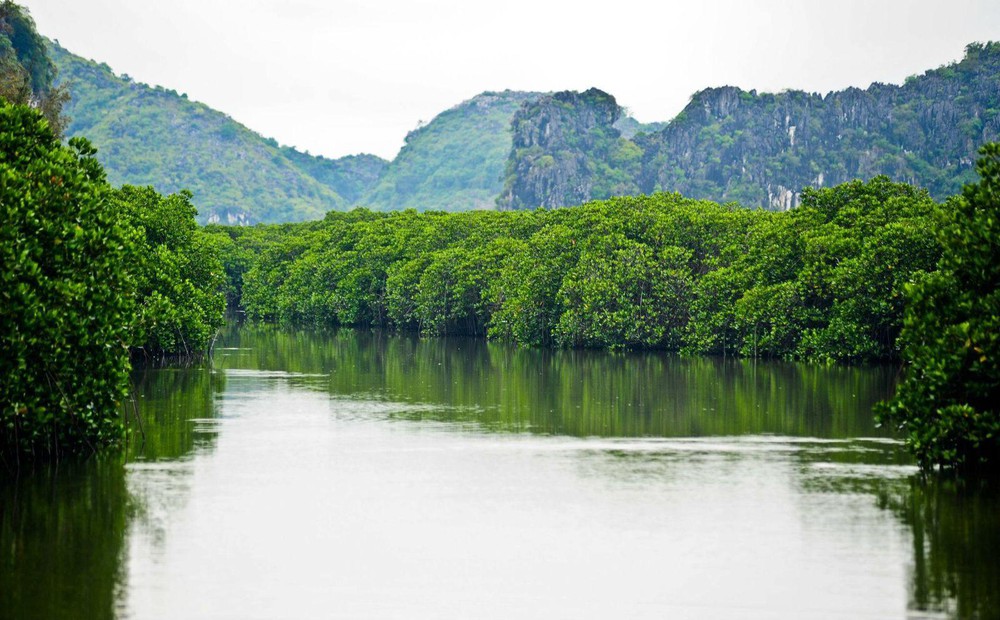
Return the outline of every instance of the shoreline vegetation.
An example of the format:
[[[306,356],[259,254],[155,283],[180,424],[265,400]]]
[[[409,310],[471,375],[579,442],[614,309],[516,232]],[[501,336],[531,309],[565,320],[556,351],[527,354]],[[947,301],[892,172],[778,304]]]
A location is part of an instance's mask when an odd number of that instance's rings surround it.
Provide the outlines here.
[[[663,350],[690,354],[855,363],[903,359],[906,373],[895,399],[880,409],[882,419],[903,434],[922,467],[969,471],[995,468],[1000,458],[1000,317],[1000,144],[986,145],[977,168],[982,179],[940,204],[924,190],[881,177],[802,192],[801,205],[786,212],[756,210],[664,193],[608,199],[554,210],[378,213],[363,208],[329,213],[321,221],[248,227],[198,226],[190,192],[161,196],[152,187],[110,186],[90,144],[80,137],[61,143],[59,105],[65,93],[53,89],[54,69],[28,15],[10,1],[1,3],[0,22],[30,30],[20,50],[0,36],[0,67],[18,88],[0,91],[0,295],[6,309],[0,318],[0,459],[8,469],[123,442],[122,414],[132,359],[197,358],[211,348],[227,307],[244,311],[250,320],[313,327],[346,326],[417,330],[423,335],[467,334],[531,346]]]
[[[180,355],[197,358],[207,350],[222,322],[225,304],[221,290],[225,279],[212,239],[196,226],[189,193],[161,196],[150,188],[109,187],[91,146],[84,139],[73,139],[64,147],[40,114],[27,106],[0,102],[0,239],[0,292],[5,310],[0,317],[0,377],[0,461],[11,471],[22,463],[58,459],[62,454],[91,453],[124,440],[122,412],[129,389],[129,375],[132,359],[159,360]]]
[[[250,320],[313,327],[374,327],[417,331],[426,336],[457,334],[483,336],[521,345],[668,351],[828,362],[872,362],[898,359],[897,339],[903,324],[905,287],[937,264],[942,250],[934,231],[944,209],[922,190],[881,177],[804,193],[804,205],[788,212],[753,210],[666,194],[617,198],[561,209],[511,212],[486,211],[455,213],[403,211],[385,214],[362,209],[329,213],[323,221],[249,227],[206,226],[206,233],[217,236],[228,278],[229,307],[243,309]]]

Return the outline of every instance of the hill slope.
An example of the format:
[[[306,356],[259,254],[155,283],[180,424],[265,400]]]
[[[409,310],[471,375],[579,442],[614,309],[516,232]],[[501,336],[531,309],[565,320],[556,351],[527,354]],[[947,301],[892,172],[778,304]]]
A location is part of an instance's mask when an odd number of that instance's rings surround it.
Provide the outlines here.
[[[511,149],[511,120],[522,104],[537,99],[538,93],[506,91],[482,93],[440,114],[427,124],[409,133],[399,154],[387,167],[381,179],[361,202],[379,210],[405,209],[458,211],[493,207],[495,199],[502,189],[502,177],[506,159]]]
[[[125,76],[116,76],[107,65],[85,60],[66,51],[55,42],[48,49],[58,69],[60,83],[69,84],[72,99],[62,109],[72,119],[65,132],[67,136],[85,135],[98,149],[98,156],[113,184],[153,185],[159,192],[170,193],[185,189],[192,190],[201,222],[245,223],[294,221],[319,218],[329,210],[349,208],[381,172],[385,160],[372,156],[358,156],[341,160],[318,159],[278,145],[273,139],[266,139],[223,114],[171,90],[136,83]]]

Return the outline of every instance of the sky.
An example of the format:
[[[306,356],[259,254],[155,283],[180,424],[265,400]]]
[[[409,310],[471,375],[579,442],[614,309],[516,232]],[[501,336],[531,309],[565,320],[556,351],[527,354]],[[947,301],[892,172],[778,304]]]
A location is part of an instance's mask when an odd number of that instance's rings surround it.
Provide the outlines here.
[[[610,93],[641,122],[670,120],[703,88],[727,85],[772,92],[795,88],[820,93],[877,82],[900,83],[907,77],[960,59],[968,42],[1000,40],[1000,0],[842,0],[836,3],[801,0],[617,0],[613,1],[465,0],[17,0],[30,11],[40,32],[78,55],[103,62],[138,81],[175,90],[223,112],[261,134],[313,154],[334,157],[365,152],[392,159],[402,145],[405,134],[445,110],[486,90],[581,91],[594,86]]]

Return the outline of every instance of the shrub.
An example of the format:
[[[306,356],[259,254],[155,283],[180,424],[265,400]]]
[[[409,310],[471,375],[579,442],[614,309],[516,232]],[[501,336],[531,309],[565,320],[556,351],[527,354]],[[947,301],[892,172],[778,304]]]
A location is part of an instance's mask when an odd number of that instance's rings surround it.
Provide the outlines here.
[[[957,470],[982,470],[1000,465],[1000,143],[983,146],[977,167],[982,180],[964,187],[963,194],[948,203],[945,225],[938,234],[944,250],[936,272],[925,275],[907,290],[908,301],[901,338],[904,342],[903,355],[909,366],[893,400],[880,408],[880,417],[907,434],[907,443],[925,469],[937,465]]]
[[[24,456],[49,457],[63,452],[91,449],[120,440],[121,430],[116,408],[127,390],[129,364],[126,343],[132,299],[127,268],[130,243],[127,230],[119,225],[102,170],[89,143],[79,138],[62,147],[43,116],[27,107],[0,102],[0,248],[0,455],[9,463]]]

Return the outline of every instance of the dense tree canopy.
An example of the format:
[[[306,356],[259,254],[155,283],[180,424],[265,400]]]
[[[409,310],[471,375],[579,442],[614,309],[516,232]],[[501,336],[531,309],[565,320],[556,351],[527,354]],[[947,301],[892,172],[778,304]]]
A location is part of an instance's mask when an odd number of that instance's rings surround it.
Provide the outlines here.
[[[194,355],[207,349],[223,321],[226,298],[220,293],[225,287],[225,275],[219,257],[218,240],[200,230],[195,221],[196,208],[190,202],[191,195],[185,192],[163,197],[150,187],[124,186],[112,192],[111,197],[118,215],[133,231],[133,261],[128,271],[134,280],[136,307],[131,318],[130,346],[144,357],[158,358],[170,354]]]
[[[380,326],[420,330],[427,334],[470,333],[532,345],[613,348],[647,348],[819,360],[867,360],[896,358],[905,285],[920,272],[934,268],[940,249],[932,230],[938,207],[923,191],[882,178],[805,192],[802,207],[787,213],[755,211],[667,194],[612,199],[554,211],[379,214],[364,210],[329,214],[323,222],[236,230],[218,229],[230,268],[230,290],[242,290],[241,304],[251,318],[314,325]]]

